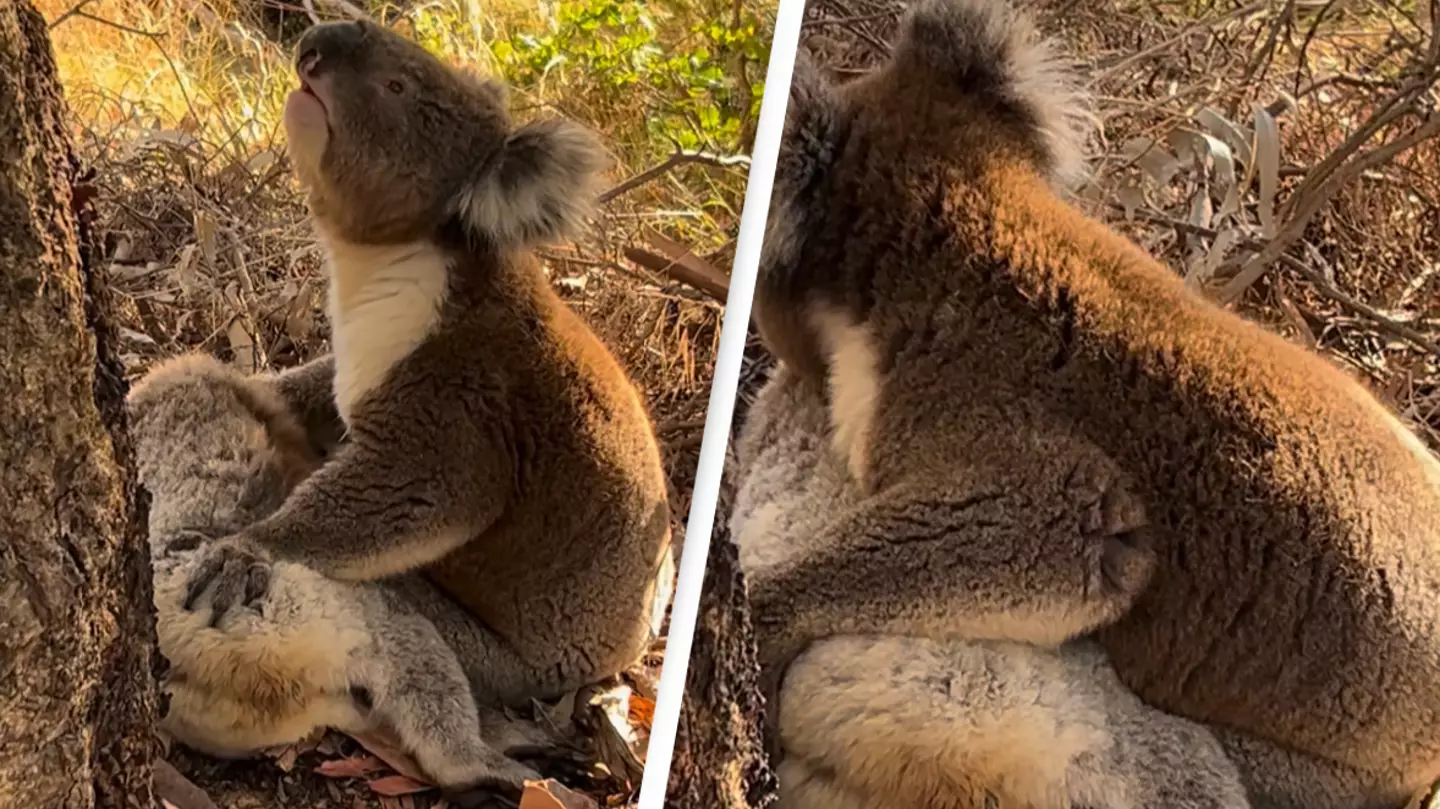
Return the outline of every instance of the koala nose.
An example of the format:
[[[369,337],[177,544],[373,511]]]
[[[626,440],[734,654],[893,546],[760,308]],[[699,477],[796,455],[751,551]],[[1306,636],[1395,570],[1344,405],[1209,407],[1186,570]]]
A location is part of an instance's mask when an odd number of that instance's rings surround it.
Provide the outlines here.
[[[296,47],[297,58],[296,69],[302,77],[311,78],[324,68],[326,62],[335,60],[346,55],[359,45],[364,36],[364,26],[358,22],[334,22],[315,25],[307,30]]]

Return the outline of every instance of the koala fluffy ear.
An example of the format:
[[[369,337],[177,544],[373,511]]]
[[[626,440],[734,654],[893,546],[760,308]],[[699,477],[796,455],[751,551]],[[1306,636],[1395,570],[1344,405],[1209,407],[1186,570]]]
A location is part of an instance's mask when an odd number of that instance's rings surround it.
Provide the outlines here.
[[[488,162],[478,177],[462,192],[458,204],[459,216],[467,229],[503,249],[518,249],[564,240],[578,233],[595,203],[603,171],[610,162],[597,138],[587,128],[565,120],[548,120],[527,124],[510,133],[497,156]]]
[[[799,260],[812,223],[812,211],[845,137],[846,113],[829,82],[802,51],[796,58],[786,112],[785,133],[779,153],[756,286],[753,314],[762,339],[773,354],[808,376],[823,373],[824,363],[806,320],[810,311],[805,292],[817,285],[813,272],[829,272],[831,268],[810,266]]]
[[[1021,135],[1037,150],[1049,175],[1064,186],[1083,177],[1086,131],[1097,123],[1074,75],[1060,62],[1050,44],[1039,35],[1029,17],[1002,0],[917,0],[909,6],[892,52],[892,69],[898,68],[908,82],[947,87],[957,94],[986,99],[1019,121]]]
[[[840,117],[832,90],[822,73],[803,51],[797,55],[793,70],[786,116],[785,133],[777,165],[776,184],[791,193],[797,193],[808,186],[832,164],[841,133]]]

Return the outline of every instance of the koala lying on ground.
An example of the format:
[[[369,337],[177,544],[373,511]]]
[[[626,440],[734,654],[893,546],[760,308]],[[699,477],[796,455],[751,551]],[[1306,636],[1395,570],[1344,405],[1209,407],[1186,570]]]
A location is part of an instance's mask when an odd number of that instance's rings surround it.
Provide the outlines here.
[[[231,533],[271,514],[318,463],[303,425],[288,411],[275,377],[244,377],[209,357],[194,354],[166,362],[151,371],[128,395],[141,481],[152,497],[149,519],[159,648],[171,665],[164,684],[171,700],[161,728],[187,746],[219,757],[244,757],[297,740],[324,726],[359,735],[383,728],[394,732],[427,775],[446,788],[497,787],[510,795],[539,774],[498,751],[504,748],[554,743],[539,730],[490,715],[484,725],[469,686],[467,670],[486,664],[474,655],[485,639],[471,617],[424,579],[411,574],[369,584],[332,581],[296,563],[279,563],[273,568],[263,612],[233,605],[210,627],[208,617],[182,609],[185,585],[204,548],[205,537]]]
[[[1055,648],[1013,643],[875,635],[843,635],[814,642],[788,668],[778,700],[780,806],[790,809],[980,809],[987,791],[1005,808],[1049,809],[1143,807],[1241,809],[1248,806],[1238,773],[1212,734],[1201,726],[1148,707],[1118,681],[1102,652],[1090,641],[1075,641]],[[730,522],[744,570],[763,582],[767,572],[824,551],[809,538],[827,536],[827,525],[862,499],[843,462],[831,450],[824,390],[782,366],[775,371],[749,412],[737,450],[742,476]],[[1050,517],[1065,505],[1037,503]]]
[[[319,471],[307,478],[275,513],[205,548],[188,586],[184,605],[214,619],[236,606],[263,605],[274,564],[293,561],[339,582],[372,581],[419,569],[478,619],[472,686],[480,703],[500,705],[553,696],[616,674],[639,658],[648,642],[651,599],[670,544],[669,509],[657,442],[638,392],[603,344],[551,289],[531,247],[575,232],[593,199],[604,157],[593,136],[577,125],[550,120],[514,127],[505,112],[503,87],[454,71],[413,42],[365,21],[316,25],[296,45],[300,89],[290,95],[285,113],[290,152],[329,263],[333,385],[318,395],[332,399],[347,436]],[[325,409],[312,399],[296,407],[313,415]]]
[[[1202,299],[1137,246],[1063,202],[1054,184],[1080,166],[1068,80],[1008,7],[979,0],[921,0],[909,15],[887,65],[867,76],[834,88],[801,67],[793,88],[754,309],[765,344],[802,380],[827,387],[828,435],[858,489],[858,500],[799,548],[774,550],[749,574],[761,660],[773,691],[786,666],[814,640],[840,634],[885,634],[1053,645],[1093,631],[1123,684],[1158,709],[1213,727],[1258,804],[1314,808],[1396,806],[1440,771],[1440,655],[1440,463],[1379,402],[1332,364]]]

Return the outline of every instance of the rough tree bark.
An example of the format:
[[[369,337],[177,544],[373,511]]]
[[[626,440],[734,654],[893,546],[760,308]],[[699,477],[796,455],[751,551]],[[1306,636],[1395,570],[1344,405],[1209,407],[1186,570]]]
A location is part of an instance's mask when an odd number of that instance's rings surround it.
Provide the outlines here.
[[[671,809],[763,809],[774,800],[775,780],[766,759],[762,737],[763,715],[748,607],[735,547],[722,520],[717,518],[705,577],[666,803]]]
[[[71,188],[76,169],[64,126],[65,110],[45,21],[28,3],[0,0],[0,392],[0,484],[5,512],[0,524],[0,807],[75,809],[151,807],[151,765],[158,745],[152,730],[154,638],[148,554],[124,422],[122,369],[114,353],[108,298],[89,231],[90,213]]]
[[[667,807],[674,809],[764,809],[776,799],[776,781],[767,759],[762,733],[764,719],[748,600],[736,548],[727,528],[738,470],[729,456],[719,498],[693,644],[680,723],[667,793]],[[756,389],[761,384],[770,361],[751,332],[733,422],[732,443]]]

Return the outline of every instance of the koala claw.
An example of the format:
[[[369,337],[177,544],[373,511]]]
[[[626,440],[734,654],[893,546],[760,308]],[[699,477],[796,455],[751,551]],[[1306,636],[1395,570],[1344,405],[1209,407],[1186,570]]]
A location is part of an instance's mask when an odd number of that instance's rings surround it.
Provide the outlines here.
[[[271,562],[262,551],[250,544],[234,539],[227,539],[216,543],[206,549],[187,586],[183,607],[187,611],[193,611],[201,595],[213,585],[211,627],[216,626],[220,618],[235,604],[249,606],[265,596],[269,587]]]
[[[1097,489],[1081,517],[1081,531],[1090,539],[1098,543],[1097,558],[1091,585],[1097,593],[1129,599],[1136,597],[1149,582],[1157,562],[1148,531],[1148,523],[1141,505],[1123,488],[1118,486],[1104,474],[1099,474],[1094,482]]]
[[[578,784],[591,784],[595,782],[589,760],[579,751],[564,745],[524,745],[505,750],[506,756],[533,769],[543,778],[552,778],[572,788]]]
[[[1099,568],[1099,586],[1102,592],[1108,592],[1124,596],[1136,596],[1147,584],[1155,566],[1155,556],[1146,538],[1139,532],[1131,532],[1103,538],[1101,545]]]
[[[446,801],[462,809],[518,809],[524,785],[518,786],[507,778],[488,779],[465,788],[443,791]]]

